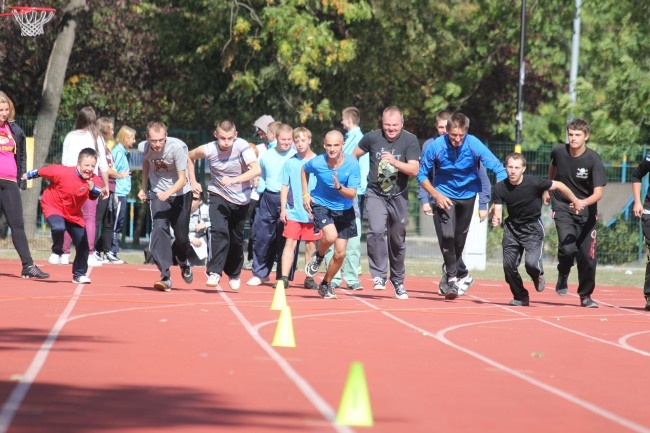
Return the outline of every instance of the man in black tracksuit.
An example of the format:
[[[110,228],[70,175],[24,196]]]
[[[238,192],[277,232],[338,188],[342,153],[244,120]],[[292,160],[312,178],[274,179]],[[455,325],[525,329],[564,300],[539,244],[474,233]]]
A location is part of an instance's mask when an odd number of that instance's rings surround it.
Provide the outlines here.
[[[577,214],[572,210],[566,197],[556,191],[552,194],[552,208],[558,234],[558,279],[555,290],[558,295],[563,296],[568,293],[568,277],[575,260],[577,264],[579,285],[578,290],[582,307],[597,308],[598,304],[591,299],[595,286],[597,260],[596,255],[597,229],[597,202],[601,199],[606,180],[604,165],[598,153],[586,147],[590,131],[588,123],[581,119],[575,119],[567,125],[568,143],[556,146],[551,153],[551,161],[547,178],[564,182],[586,207]],[[548,204],[548,196],[545,192],[544,202]]]
[[[532,176],[524,176],[526,165],[525,157],[519,153],[512,153],[505,158],[505,167],[509,177],[502,182],[498,182],[493,189],[493,196],[494,204],[492,222],[493,226],[499,226],[502,221],[502,213],[503,203],[508,207],[508,216],[505,221],[502,245],[503,249],[503,266],[506,281],[509,285],[514,298],[509,304],[513,306],[529,306],[529,293],[524,287],[518,268],[524,251],[526,252],[525,261],[526,271],[533,281],[536,290],[540,292],[544,290],[545,284],[542,257],[544,230],[541,220],[542,198],[545,191],[557,189],[570,199],[574,210],[581,210],[583,205],[565,184],[559,182]]]
[[[650,189],[647,190],[645,201],[641,202],[641,185],[643,177],[650,171],[650,155],[648,153],[635,169],[632,175],[632,187],[634,199],[634,204],[633,211],[635,216],[642,219],[642,227],[646,243],[650,249]],[[646,266],[644,288],[644,294],[646,301],[645,310],[650,311],[650,252],[649,252]]]

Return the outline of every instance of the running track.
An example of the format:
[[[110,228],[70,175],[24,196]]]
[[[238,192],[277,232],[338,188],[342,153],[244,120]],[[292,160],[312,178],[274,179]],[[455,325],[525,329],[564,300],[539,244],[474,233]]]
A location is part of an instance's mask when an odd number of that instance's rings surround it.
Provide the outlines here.
[[[200,268],[192,285],[183,284],[178,267],[173,270],[174,291],[164,294],[150,288],[158,275],[155,267],[144,265],[105,265],[91,270],[92,285],[73,285],[69,266],[41,265],[52,277],[44,282],[17,278],[20,266],[16,261],[0,260],[0,402],[0,433],[45,432],[359,432],[650,432],[650,413],[645,403],[650,400],[650,315],[642,309],[641,289],[625,287],[599,287],[594,296],[602,308],[590,310],[579,307],[574,285],[569,296],[558,297],[551,288],[540,294],[532,291],[530,308],[509,307],[510,294],[504,282],[477,281],[466,295],[452,302],[437,296],[437,278],[407,278],[410,300],[398,301],[390,290],[373,291],[367,274],[363,279],[366,289],[359,292],[338,291],[339,299],[327,301],[300,286],[287,289],[287,302],[291,309],[296,348],[272,347],[279,313],[269,309],[274,292],[270,284],[231,291],[224,276],[218,291],[207,287]],[[351,362],[363,363],[374,419],[374,427],[350,427],[334,423]],[[243,282],[251,276],[244,271]]]

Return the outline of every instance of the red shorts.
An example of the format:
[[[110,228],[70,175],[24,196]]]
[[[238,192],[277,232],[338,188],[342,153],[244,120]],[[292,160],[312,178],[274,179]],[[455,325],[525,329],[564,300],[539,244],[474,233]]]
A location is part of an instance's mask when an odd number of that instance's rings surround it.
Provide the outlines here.
[[[283,233],[283,237],[294,240],[313,241],[319,240],[321,238],[322,232],[314,233],[314,224],[310,222],[308,223],[304,223],[291,220],[287,220]]]

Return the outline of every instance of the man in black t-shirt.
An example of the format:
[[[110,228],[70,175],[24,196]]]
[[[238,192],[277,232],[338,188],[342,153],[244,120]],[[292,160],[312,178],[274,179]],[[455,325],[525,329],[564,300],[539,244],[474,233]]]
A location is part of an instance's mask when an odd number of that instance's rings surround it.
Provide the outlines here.
[[[544,229],[541,219],[542,197],[546,190],[558,190],[571,200],[574,211],[582,210],[582,204],[566,185],[560,182],[531,176],[524,176],[526,165],[526,158],[521,153],[512,153],[505,158],[505,167],[509,177],[502,182],[498,182],[493,189],[493,197],[494,203],[492,221],[493,226],[499,226],[502,221],[502,213],[503,203],[508,207],[508,216],[505,221],[502,245],[504,274],[514,298],[509,304],[513,306],[529,306],[529,293],[524,287],[522,279],[517,269],[521,261],[522,255],[525,250],[525,267],[526,271],[533,281],[536,290],[540,292],[544,290],[545,284],[542,260]]]
[[[642,224],[642,229],[644,234],[646,245],[650,251],[650,189],[647,190],[645,200],[641,199],[642,180],[644,176],[650,172],[650,153],[648,153],[635,169],[632,175],[632,188],[634,200],[633,212],[637,218],[641,218]],[[650,252],[647,257],[644,286],[644,294],[646,302],[645,310],[650,311]]]
[[[372,131],[364,135],[353,152],[353,156],[358,158],[369,152],[370,166],[366,196],[366,213],[369,224],[367,235],[367,249],[370,271],[373,278],[375,291],[385,289],[388,268],[390,264],[390,279],[398,299],[409,299],[403,283],[405,276],[405,240],[408,215],[408,178],[418,173],[419,167],[420,146],[416,136],[403,130],[403,114],[398,107],[391,106],[385,109],[382,116],[382,129]],[[384,239],[387,233],[388,242]]]
[[[590,298],[595,288],[595,279],[597,263],[596,252],[597,230],[597,202],[601,199],[606,180],[605,170],[600,156],[594,151],[586,147],[590,131],[588,123],[581,119],[575,119],[567,125],[568,143],[556,146],[552,152],[548,175],[548,179],[562,181],[586,206],[576,214],[570,207],[569,200],[557,191],[552,194],[552,211],[558,234],[558,279],[555,290],[561,297],[568,293],[568,277],[575,260],[578,268],[578,294],[581,300],[581,307],[597,308],[598,304]],[[545,193],[544,200],[546,204],[549,200],[549,194]]]

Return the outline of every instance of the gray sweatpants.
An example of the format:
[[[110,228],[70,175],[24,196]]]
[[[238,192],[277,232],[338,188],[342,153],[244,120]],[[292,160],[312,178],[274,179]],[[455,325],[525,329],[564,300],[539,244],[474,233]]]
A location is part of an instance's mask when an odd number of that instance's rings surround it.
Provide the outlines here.
[[[367,235],[367,252],[370,270],[372,278],[381,277],[386,278],[390,263],[390,280],[396,284],[403,283],[405,276],[405,259],[406,247],[405,242],[408,213],[408,190],[397,196],[388,197],[380,195],[369,189],[366,192],[366,214],[369,224]]]

